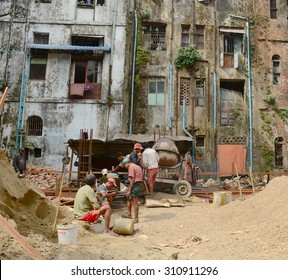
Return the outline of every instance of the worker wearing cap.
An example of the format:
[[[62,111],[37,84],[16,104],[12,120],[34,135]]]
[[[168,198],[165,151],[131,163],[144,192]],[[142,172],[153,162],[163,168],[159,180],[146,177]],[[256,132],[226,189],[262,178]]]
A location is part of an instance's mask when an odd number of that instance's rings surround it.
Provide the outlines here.
[[[115,235],[110,229],[111,209],[110,205],[108,203],[101,206],[99,203],[94,191],[96,184],[96,177],[93,173],[86,176],[85,182],[86,184],[80,188],[77,192],[75,197],[73,213],[74,213],[75,217],[86,222],[95,223],[100,215],[103,215],[105,220],[104,233]]]
[[[101,202],[101,205],[107,204],[107,203],[111,206],[113,200],[117,194],[117,192],[110,192],[109,194],[109,189],[111,189],[115,187],[117,187],[116,182],[114,178],[108,178],[106,182],[107,183],[102,183],[102,184],[96,187],[98,197]]]
[[[17,172],[19,177],[23,177],[26,169],[26,159],[24,153],[25,149],[24,148],[20,148],[18,153],[17,153],[13,159],[13,164],[15,171],[16,172]]]

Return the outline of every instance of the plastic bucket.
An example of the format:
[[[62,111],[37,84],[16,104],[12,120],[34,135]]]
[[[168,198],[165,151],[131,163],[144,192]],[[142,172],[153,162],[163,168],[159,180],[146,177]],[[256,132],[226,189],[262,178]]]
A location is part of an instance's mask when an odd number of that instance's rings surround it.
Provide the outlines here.
[[[232,192],[226,192],[222,191],[224,192],[214,192],[213,195],[213,204],[216,205],[224,205],[229,203],[232,202]]]
[[[66,245],[75,245],[77,244],[78,226],[77,224],[68,224],[66,225],[59,225],[57,226],[58,236],[58,240],[59,244]]]
[[[119,220],[115,220],[113,227],[113,231],[118,234],[123,235],[132,235],[134,232],[134,223],[132,219],[117,219]]]

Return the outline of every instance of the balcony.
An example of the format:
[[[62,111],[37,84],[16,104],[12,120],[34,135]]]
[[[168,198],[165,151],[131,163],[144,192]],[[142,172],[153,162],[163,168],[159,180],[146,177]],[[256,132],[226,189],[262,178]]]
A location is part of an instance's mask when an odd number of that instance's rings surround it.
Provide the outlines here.
[[[85,83],[72,83],[71,85],[70,83],[69,98],[74,99],[91,99],[100,100],[101,98],[101,89],[102,85],[99,83],[88,83],[93,86],[93,90],[88,92],[86,91],[84,91],[85,85]]]

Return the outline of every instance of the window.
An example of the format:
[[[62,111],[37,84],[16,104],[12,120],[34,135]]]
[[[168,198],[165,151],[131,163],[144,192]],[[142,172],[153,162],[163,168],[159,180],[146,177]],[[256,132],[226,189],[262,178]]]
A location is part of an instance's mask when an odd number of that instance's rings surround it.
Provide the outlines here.
[[[99,51],[83,50],[85,51],[80,51],[72,56],[72,62],[70,76],[70,82],[71,80],[69,95],[70,93],[70,97],[76,98],[93,99],[101,99],[101,93],[102,71],[104,51]],[[72,45],[83,46],[104,46],[104,36],[72,36],[71,41]]]
[[[49,44],[49,33],[38,33],[34,32],[34,43],[37,44]]]
[[[190,45],[190,26],[182,26],[181,37],[181,47],[186,47]]]
[[[105,0],[97,0],[96,5],[101,6],[105,5]]]
[[[52,0],[36,0],[36,3],[52,3]]]
[[[165,40],[166,34],[166,27],[163,25],[143,25],[143,46],[148,49],[151,50],[166,50],[166,44]]]
[[[195,44],[198,50],[203,49],[204,49],[204,30],[205,26],[197,25],[196,26],[195,40]]]
[[[41,117],[33,115],[34,116],[29,116],[27,120],[27,135],[30,136],[42,136],[43,125],[43,121],[42,121]]]
[[[237,91],[228,89],[220,88],[220,98],[221,106],[220,104],[221,110],[221,125],[224,126],[228,126],[232,125],[232,127],[235,123],[236,117],[235,119],[236,114],[236,110],[237,110],[237,114],[239,114],[239,110],[241,115],[242,115],[243,107],[243,98],[242,93]]]
[[[30,68],[30,72],[29,79],[40,80],[45,80],[46,74],[47,57],[47,53],[46,55],[32,56],[31,61]]]
[[[196,136],[196,147],[201,147],[202,149],[205,145],[205,137],[203,136]]]
[[[195,82],[195,106],[198,107],[203,106],[205,105],[204,101],[204,89],[205,81],[203,80],[197,79]]]
[[[274,144],[275,152],[275,165],[276,169],[277,167],[279,168],[283,167],[283,147],[284,141],[282,137],[277,137],[275,140]]]
[[[234,66],[234,38],[224,37],[224,67],[227,68],[233,68]]]
[[[241,30],[239,33],[228,32],[224,35],[223,39],[223,53],[221,53],[221,57],[220,64],[221,62],[221,67],[228,68],[237,68],[238,66],[239,53],[243,53],[243,33],[240,33],[245,31]],[[221,28],[220,31],[222,31]]]
[[[276,0],[270,0],[270,18],[273,19],[277,19],[277,4]]]
[[[180,81],[180,105],[183,105],[183,101],[185,97],[186,103],[187,106],[189,104],[190,96],[190,79],[188,78],[181,78]]]
[[[281,83],[281,74],[280,57],[278,55],[274,55],[272,58],[273,70],[273,84],[276,85],[280,85]]]
[[[74,64],[75,71],[74,72],[74,78],[73,82],[76,83],[101,83],[102,67],[102,61],[98,60],[89,60],[85,61],[75,61]]]
[[[148,105],[153,105],[151,106],[160,105],[162,106],[165,105],[165,83],[162,81],[149,81],[148,84]]]
[[[34,157],[37,158],[41,157],[41,149],[39,148],[34,148]]]
[[[94,0],[78,0],[77,5],[79,7],[93,8],[94,6]]]

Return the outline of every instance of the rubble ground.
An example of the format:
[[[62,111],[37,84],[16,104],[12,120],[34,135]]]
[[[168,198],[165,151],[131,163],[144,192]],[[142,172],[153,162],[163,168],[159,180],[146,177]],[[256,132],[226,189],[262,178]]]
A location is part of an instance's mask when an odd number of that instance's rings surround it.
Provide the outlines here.
[[[138,259],[180,259],[219,260],[237,259],[286,260],[288,256],[288,206],[287,202],[288,190],[288,176],[275,177],[268,183],[262,191],[248,197],[243,201],[237,199],[228,204],[220,206],[199,201],[194,201],[181,207],[156,207],[150,208],[140,205],[140,223],[134,225],[135,234],[131,235],[108,236],[83,227],[83,222],[79,224],[77,245],[62,245],[58,243],[57,232],[53,232],[52,227],[55,218],[56,208],[34,184],[25,179],[19,179],[6,158],[0,155],[0,214],[12,224],[45,259],[92,259],[96,260],[101,259],[131,260]],[[25,259],[31,259],[30,255],[9,235],[5,231],[1,224],[0,231],[0,258],[16,260]],[[57,224],[75,222],[70,207],[64,206],[60,208]],[[113,219],[118,219],[125,209],[113,210]],[[169,194],[157,193],[156,199],[160,199]]]

